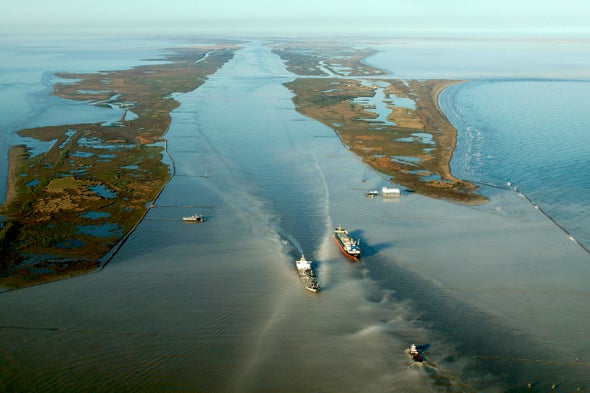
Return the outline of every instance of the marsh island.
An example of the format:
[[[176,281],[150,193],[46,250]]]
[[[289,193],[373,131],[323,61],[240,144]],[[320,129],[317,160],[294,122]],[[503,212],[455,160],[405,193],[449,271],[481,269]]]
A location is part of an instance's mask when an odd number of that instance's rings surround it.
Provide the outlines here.
[[[362,60],[374,52],[369,49],[355,49],[323,43],[314,45],[288,44],[278,44],[274,51],[283,58],[288,69],[301,77],[285,85],[296,95],[293,99],[297,110],[303,114],[321,122],[334,130],[346,146],[372,168],[391,177],[391,181],[423,195],[468,204],[484,203],[487,199],[476,193],[477,187],[471,183],[457,178],[451,174],[449,165],[456,143],[456,130],[449,122],[438,106],[438,95],[445,87],[462,81],[446,80],[405,80],[380,78],[385,72],[365,64]]]
[[[5,217],[0,236],[0,285],[15,288],[58,279],[95,270],[108,261],[109,253],[142,218],[171,175],[169,166],[162,161],[165,150],[165,134],[171,122],[170,112],[179,105],[171,94],[192,91],[232,57],[236,48],[233,44],[221,42],[213,46],[173,49],[157,64],[144,65],[125,70],[82,74],[63,73],[56,75],[64,80],[54,86],[52,94],[66,99],[82,101],[107,108],[117,108],[123,111],[119,121],[108,123],[59,125],[19,130],[18,135],[52,143],[44,153],[33,155],[27,146],[11,146],[9,153],[9,171],[6,200],[0,213]]]

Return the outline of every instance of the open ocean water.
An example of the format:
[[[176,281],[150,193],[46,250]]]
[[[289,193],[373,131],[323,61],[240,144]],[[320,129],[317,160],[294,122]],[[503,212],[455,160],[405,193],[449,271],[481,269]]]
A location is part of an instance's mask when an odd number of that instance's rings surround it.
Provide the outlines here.
[[[17,291],[0,293],[0,389],[7,391],[404,392],[499,392],[532,385],[547,392],[554,383],[566,392],[590,383],[589,295],[590,258],[585,250],[567,237],[561,229],[512,188],[482,187],[492,201],[484,206],[467,207],[410,194],[393,201],[364,198],[363,191],[387,184],[387,178],[367,168],[342,145],[332,130],[295,112],[290,92],[282,84],[295,78],[262,43],[251,43],[196,91],[181,95],[167,139],[176,172],[150,212],[108,266],[99,273]],[[482,50],[471,41],[439,45],[420,42],[384,45],[370,61],[405,77],[473,78],[477,80],[452,87],[441,96],[441,104],[460,134],[452,169],[460,176],[503,187],[509,181],[556,218],[558,223],[581,239],[586,236],[566,219],[574,212],[588,222],[586,186],[560,203],[545,177],[560,177],[563,190],[569,186],[563,168],[577,161],[582,169],[588,115],[583,114],[576,132],[538,137],[537,126],[524,126],[518,114],[536,112],[527,98],[542,96],[552,110],[538,111],[544,122],[563,126],[572,117],[561,97],[570,94],[573,102],[586,96],[587,81],[498,81],[485,63],[462,62],[453,49],[470,59]],[[53,106],[66,108],[77,103],[51,103],[45,71],[60,69],[51,49],[19,46],[10,50],[14,66],[0,69],[2,84],[2,146],[20,140],[12,133],[21,127],[43,124],[54,116]],[[123,62],[119,51],[89,52],[70,47],[69,58],[81,58],[72,70],[86,71],[109,58],[113,68],[138,64],[144,53],[130,52]],[[343,257],[332,239],[332,229],[340,224],[362,239],[363,259],[355,264]],[[323,290],[316,294],[306,292],[297,276],[293,261],[303,253],[316,262]],[[421,345],[429,362],[423,366],[414,365],[403,351],[412,343]],[[550,147],[572,136],[578,141],[560,149],[570,158],[564,162],[552,156]],[[197,211],[210,219],[205,224],[187,225],[179,218]],[[19,64],[45,56],[31,74],[19,75]],[[546,170],[530,173],[537,154],[545,155]],[[577,65],[579,56],[561,47]],[[508,99],[522,107],[503,106]],[[536,42],[530,51],[543,54]],[[77,114],[84,119],[103,114]]]
[[[452,167],[453,173],[462,178],[481,183],[517,189],[528,197],[586,248],[590,248],[590,216],[588,212],[590,200],[590,111],[586,105],[590,100],[590,80],[583,81],[495,80],[469,82],[446,89],[441,98],[441,106],[460,133]]]

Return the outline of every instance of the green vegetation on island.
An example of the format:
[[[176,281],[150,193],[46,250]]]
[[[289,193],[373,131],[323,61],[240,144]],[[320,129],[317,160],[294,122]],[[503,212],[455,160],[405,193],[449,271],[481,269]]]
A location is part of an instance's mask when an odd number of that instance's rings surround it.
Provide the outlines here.
[[[285,84],[295,95],[293,100],[299,112],[321,122],[334,130],[346,146],[372,168],[391,177],[392,181],[420,194],[467,204],[485,203],[488,199],[476,193],[477,188],[474,184],[454,177],[450,171],[450,163],[456,142],[456,131],[438,106],[438,94],[447,86],[461,82],[450,80],[419,80],[377,79],[372,76],[384,73],[361,62],[373,51],[365,49],[343,51],[338,44],[332,48],[322,45],[278,44],[274,51],[285,59],[289,71],[305,76]],[[370,99],[379,99],[389,112],[385,119],[376,120],[380,115],[374,112],[375,102],[371,103]],[[395,103],[401,100],[410,101],[413,105],[402,106]]]
[[[117,107],[124,110],[121,120],[110,124],[71,124],[20,130],[19,135],[52,142],[51,147],[41,154],[32,155],[26,146],[12,146],[9,153],[10,164],[6,200],[0,212],[5,218],[0,234],[0,286],[15,288],[54,280],[95,270],[107,261],[109,253],[141,219],[170,177],[170,169],[162,160],[165,147],[164,135],[170,124],[170,112],[179,105],[171,94],[192,91],[232,57],[236,49],[232,44],[221,43],[207,48],[184,48],[170,51],[163,64],[145,65],[126,70],[102,72],[91,74],[58,74],[69,81],[56,84],[52,94],[66,99],[83,101],[109,108]]]

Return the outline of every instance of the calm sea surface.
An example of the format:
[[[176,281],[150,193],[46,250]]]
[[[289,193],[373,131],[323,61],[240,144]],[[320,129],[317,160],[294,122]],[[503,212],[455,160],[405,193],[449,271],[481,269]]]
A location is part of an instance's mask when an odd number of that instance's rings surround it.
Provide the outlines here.
[[[586,247],[590,249],[590,111],[586,105],[590,100],[590,81],[578,81],[493,80],[471,82],[447,89],[441,97],[441,105],[459,132],[458,148],[455,153],[452,169],[457,176],[484,183],[517,188],[528,197],[560,225]]]
[[[262,43],[249,44],[199,89],[176,97],[182,104],[174,113],[167,146],[176,171],[150,213],[103,272],[0,295],[0,389],[10,391],[391,392],[432,392],[442,385],[450,392],[495,392],[532,383],[547,391],[553,382],[569,390],[590,383],[589,293],[590,257],[562,229],[511,188],[481,187],[492,202],[479,207],[465,207],[408,193],[393,201],[364,198],[363,191],[388,184],[386,178],[368,169],[343,146],[330,129],[297,113],[284,83],[295,78]],[[572,116],[562,98],[587,99],[586,82],[502,81],[485,79],[454,86],[441,97],[441,104],[461,133],[452,168],[459,176],[502,187],[510,182],[537,203],[581,241],[585,236],[566,217],[579,214],[588,222],[587,199],[577,193],[588,192],[588,182],[562,203],[548,196],[571,186],[568,182],[556,187],[549,170],[558,170],[564,182],[577,168],[583,171],[588,115]],[[20,141],[13,133],[17,128],[64,120],[51,110],[79,104],[46,97],[52,78],[43,72],[62,68],[47,48],[4,46],[10,50],[13,67],[0,69],[2,92],[1,146]],[[68,47],[87,62],[67,65],[86,72],[102,58],[115,68],[137,64],[145,53],[88,53]],[[343,257],[332,239],[332,229],[340,223],[362,240],[363,260],[355,264]],[[548,128],[540,138],[536,126],[513,126],[522,112],[535,112],[528,106],[518,110],[504,101],[525,105],[532,96],[544,96],[539,115],[562,130]],[[293,261],[303,253],[316,262],[323,289],[315,295],[304,290],[297,276]],[[411,342],[422,346],[430,363],[424,366],[412,365],[404,351]],[[197,211],[210,219],[205,224],[185,225],[180,218]],[[19,64],[43,56],[31,73],[18,74]],[[67,120],[114,115],[103,111],[72,115]],[[569,159],[555,159],[549,150],[555,143]],[[564,114],[583,125],[564,127]],[[532,159],[547,168],[531,174]],[[395,62],[386,67],[376,55],[371,62],[396,71]],[[497,125],[510,115],[513,119],[506,128]],[[401,54],[391,47],[382,53]],[[571,136],[579,142],[564,145]]]

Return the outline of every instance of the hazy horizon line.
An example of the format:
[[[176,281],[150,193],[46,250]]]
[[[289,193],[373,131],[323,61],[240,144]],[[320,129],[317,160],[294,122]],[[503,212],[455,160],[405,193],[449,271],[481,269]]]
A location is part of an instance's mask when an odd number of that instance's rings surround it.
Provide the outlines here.
[[[17,31],[0,31],[0,37],[13,37],[32,38],[37,37],[49,39],[54,38],[86,38],[100,36],[148,37],[183,36],[201,36],[234,39],[273,38],[295,38],[299,37],[314,38],[331,37],[350,38],[413,38],[436,39],[527,39],[550,40],[590,40],[590,29],[570,29],[566,30],[548,29],[504,29],[472,28],[406,29],[378,30],[371,31],[361,30],[354,31],[346,30],[297,30],[293,29],[271,30],[236,29],[231,31],[224,29],[160,29],[156,31],[137,28],[119,29],[97,29],[89,28],[82,31],[58,30],[60,29]]]

